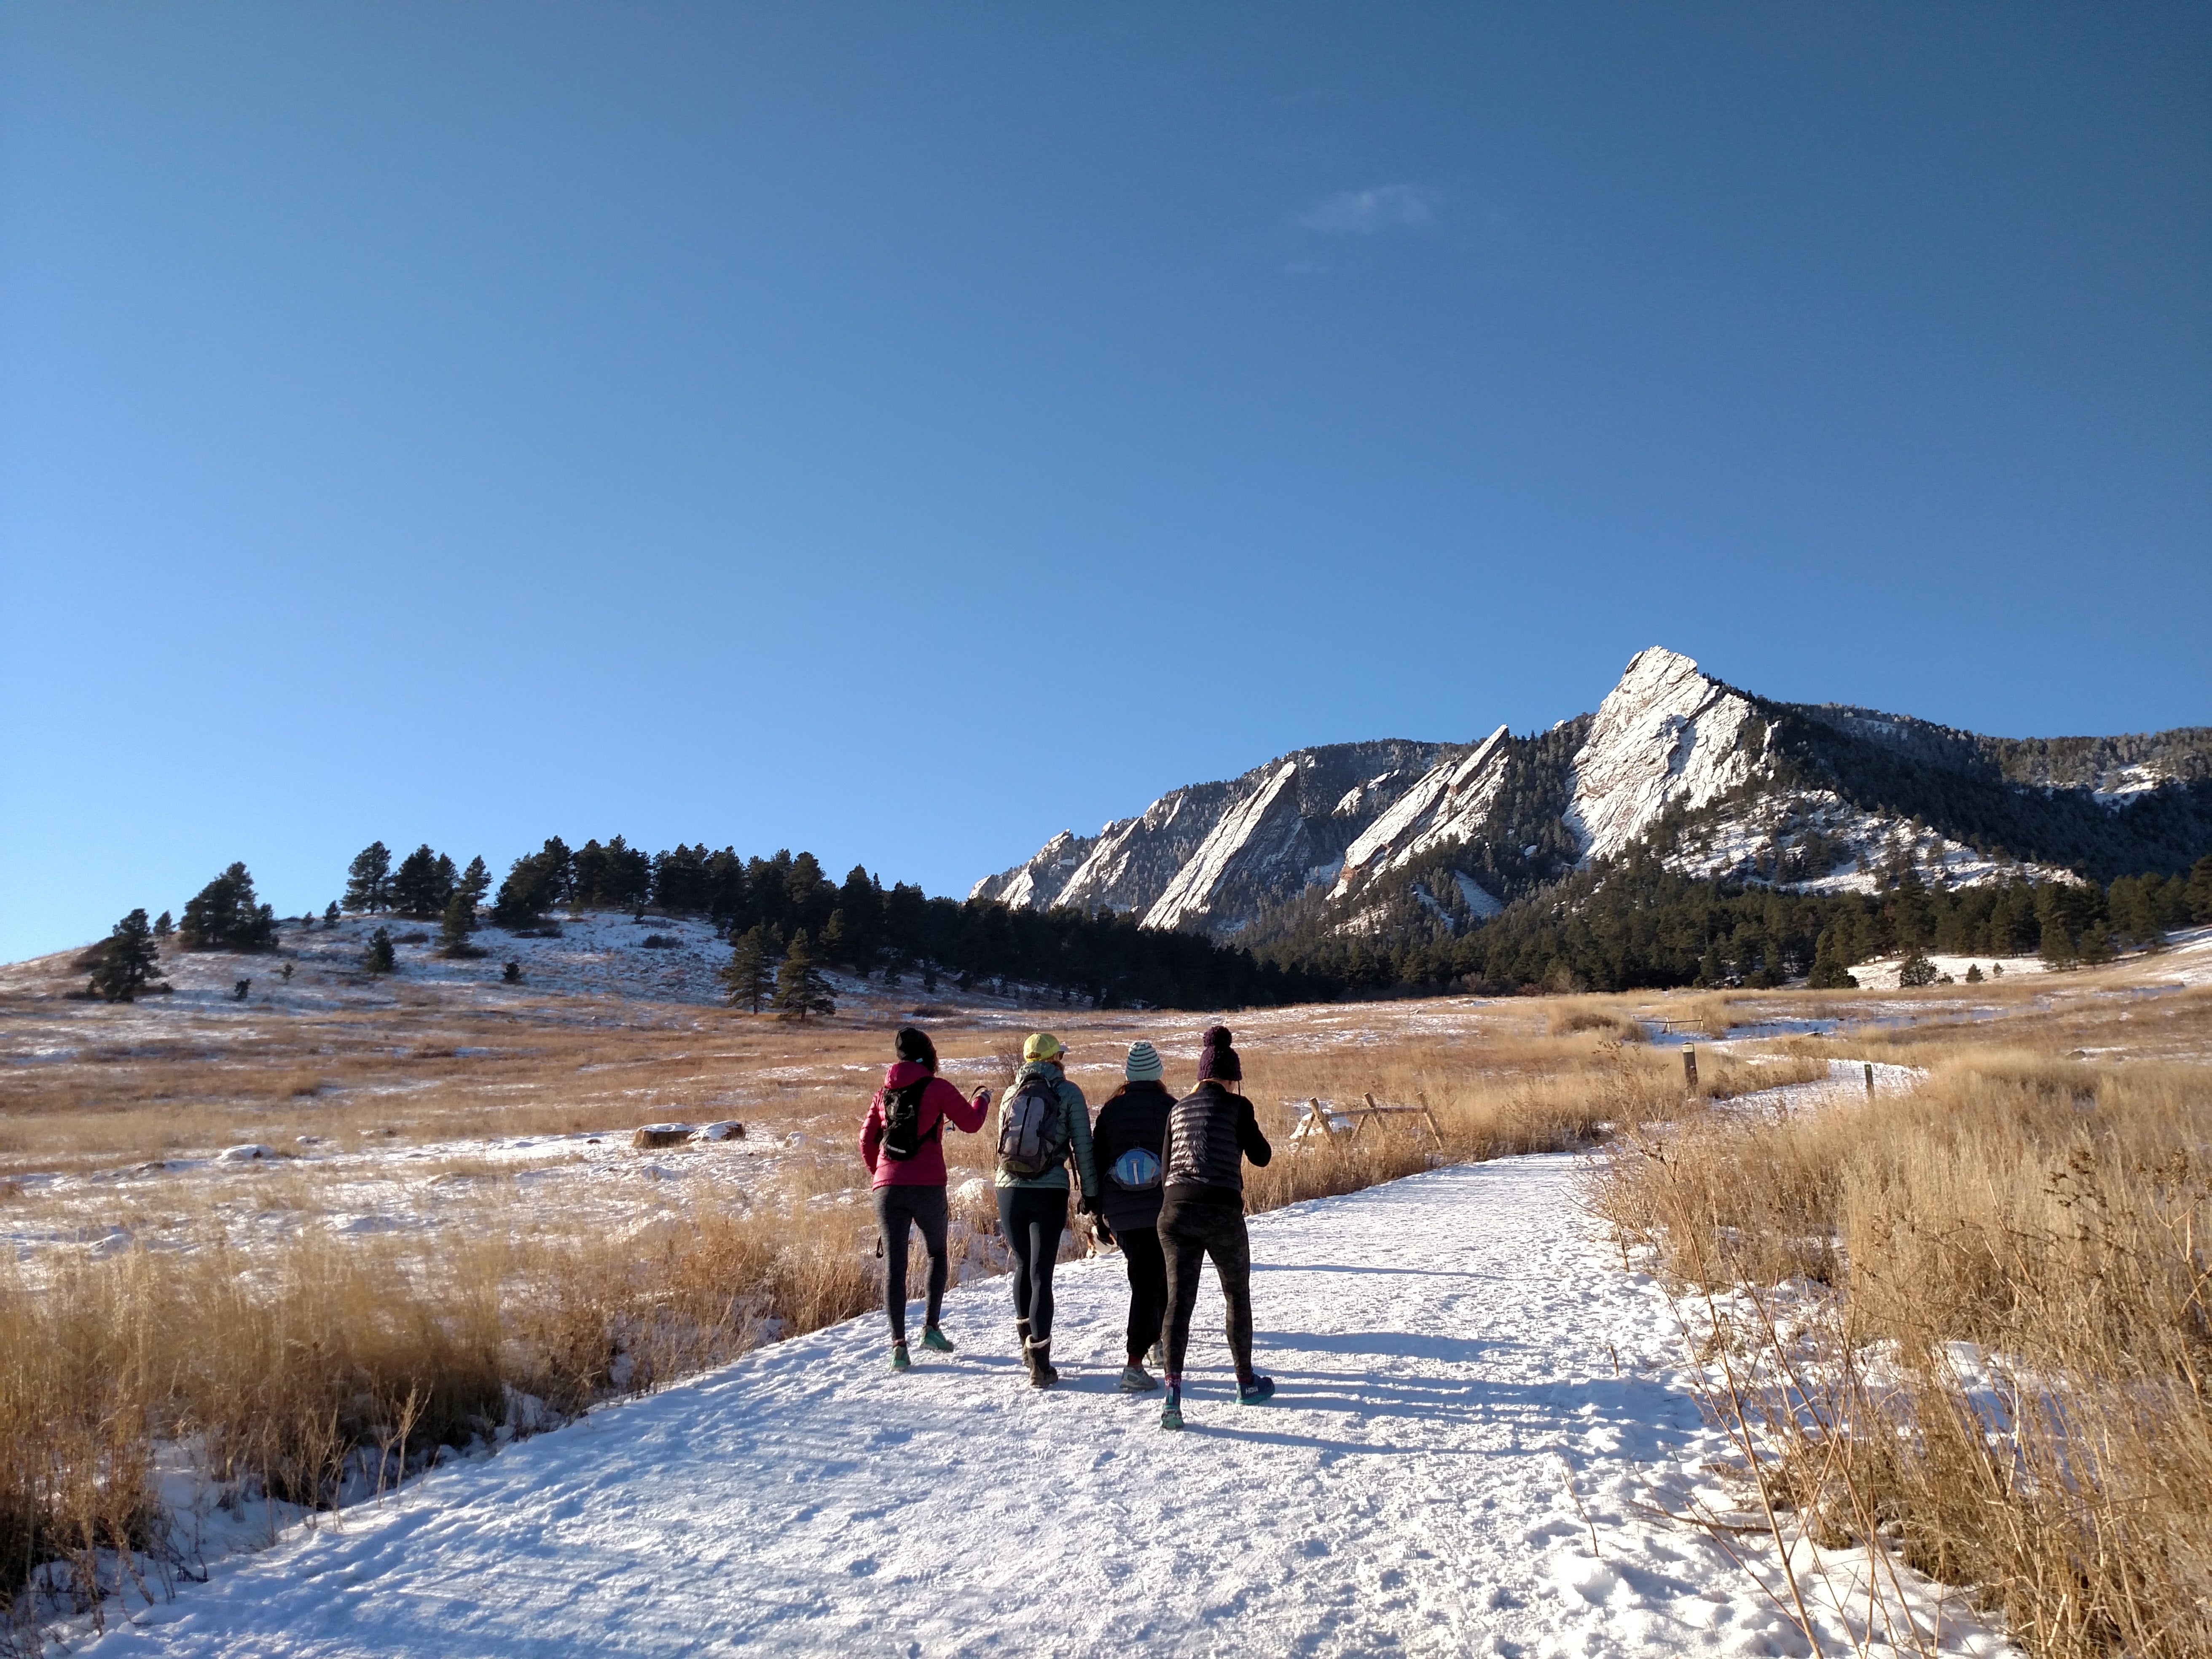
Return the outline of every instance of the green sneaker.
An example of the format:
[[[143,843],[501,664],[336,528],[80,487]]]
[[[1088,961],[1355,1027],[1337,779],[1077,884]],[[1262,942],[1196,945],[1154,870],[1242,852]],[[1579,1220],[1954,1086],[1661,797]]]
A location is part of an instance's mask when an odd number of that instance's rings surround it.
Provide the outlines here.
[[[939,1328],[934,1325],[929,1325],[925,1328],[921,1340],[924,1346],[935,1352],[949,1354],[956,1352],[954,1345],[944,1334]]]
[[[892,1348],[889,1369],[895,1373],[905,1372],[912,1367],[907,1345],[903,1342],[894,1342]]]
[[[1160,1419],[1160,1426],[1166,1431],[1181,1431],[1184,1425],[1180,1403],[1180,1384],[1170,1383],[1168,1387]]]

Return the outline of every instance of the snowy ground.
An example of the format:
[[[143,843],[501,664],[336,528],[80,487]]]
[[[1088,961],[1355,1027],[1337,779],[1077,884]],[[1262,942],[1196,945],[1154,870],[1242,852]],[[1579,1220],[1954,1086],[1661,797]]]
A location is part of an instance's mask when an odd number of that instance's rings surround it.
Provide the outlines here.
[[[1736,1507],[1707,1471],[1728,1449],[1686,1386],[1677,1328],[1657,1285],[1625,1270],[1577,1206],[1575,1160],[1547,1156],[1456,1168],[1252,1219],[1261,1363],[1281,1384],[1272,1407],[1241,1410],[1231,1401],[1216,1299],[1199,1310],[1187,1432],[1159,1431],[1157,1398],[1114,1392],[1124,1288],[1113,1257],[1060,1269],[1060,1389],[1038,1395],[1018,1382],[1002,1280],[954,1291],[945,1321],[962,1354],[891,1377],[872,1318],[769,1347],[728,1368],[424,1478],[398,1498],[235,1562],[78,1650],[98,1656],[556,1655],[575,1652],[1179,1653],[1792,1654],[1808,1649],[1782,1610],[1773,1548],[1747,1534],[1723,1547],[1658,1512],[1680,1513],[1693,1489],[1722,1510]],[[1944,1652],[2004,1651],[1962,1608],[1906,1577],[1907,1594]],[[1820,1557],[1801,1543],[1796,1559],[1821,1607]],[[1815,1614],[1831,1650],[1845,1639],[1832,1607]],[[1839,1594],[1856,1556],[1826,1556]]]

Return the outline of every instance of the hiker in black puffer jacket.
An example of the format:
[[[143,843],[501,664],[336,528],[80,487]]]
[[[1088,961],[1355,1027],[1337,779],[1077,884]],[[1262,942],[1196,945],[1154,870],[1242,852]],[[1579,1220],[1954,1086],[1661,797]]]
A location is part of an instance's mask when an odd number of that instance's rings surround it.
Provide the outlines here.
[[[1165,1128],[1175,1099],[1162,1083],[1163,1063],[1151,1042],[1141,1040],[1130,1046],[1125,1064],[1126,1083],[1103,1103],[1092,1128],[1093,1158],[1101,1182],[1098,1198],[1086,1204],[1101,1219],[1124,1255],[1131,1293],[1126,1334],[1127,1362],[1118,1384],[1124,1392],[1150,1391],[1159,1384],[1143,1367],[1146,1352],[1159,1343],[1168,1298],[1166,1269],[1156,1224],[1161,1206]]]
[[[1249,1243],[1243,1215],[1242,1161],[1264,1167],[1273,1152],[1260,1129],[1250,1102],[1231,1086],[1241,1081],[1241,1064],[1227,1027],[1213,1026],[1203,1035],[1197,1090],[1175,1104],[1169,1115],[1164,1158],[1164,1195],[1158,1228],[1165,1262],[1170,1298],[1163,1331],[1167,1391],[1161,1426],[1181,1429],[1181,1379],[1189,1326],[1205,1257],[1212,1256],[1227,1305],[1226,1328],[1237,1379],[1239,1404],[1255,1404],[1272,1397],[1275,1385],[1253,1370]]]

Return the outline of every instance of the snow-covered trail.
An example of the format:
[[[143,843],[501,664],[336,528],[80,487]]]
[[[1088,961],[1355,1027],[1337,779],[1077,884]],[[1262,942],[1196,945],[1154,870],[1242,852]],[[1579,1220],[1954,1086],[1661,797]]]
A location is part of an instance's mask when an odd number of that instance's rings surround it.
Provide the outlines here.
[[[1118,1257],[1062,1266],[1055,1349],[1066,1380],[1042,1395],[1020,1383],[1003,1280],[955,1291],[945,1322],[962,1353],[890,1376],[878,1319],[769,1346],[732,1366],[420,1480],[399,1498],[233,1565],[81,1650],[96,1655],[465,1656],[848,1651],[872,1654],[1804,1653],[1804,1641],[1718,1546],[1633,1507],[1670,1499],[1724,1447],[1678,1378],[1679,1336],[1658,1287],[1623,1270],[1576,1205],[1573,1158],[1527,1158],[1449,1170],[1252,1219],[1260,1361],[1281,1389],[1270,1407],[1235,1406],[1214,1292],[1195,1326],[1184,1434],[1158,1429],[1158,1396],[1115,1393],[1125,1287]],[[1997,1650],[1971,1626],[1946,1639],[1953,1650]]]

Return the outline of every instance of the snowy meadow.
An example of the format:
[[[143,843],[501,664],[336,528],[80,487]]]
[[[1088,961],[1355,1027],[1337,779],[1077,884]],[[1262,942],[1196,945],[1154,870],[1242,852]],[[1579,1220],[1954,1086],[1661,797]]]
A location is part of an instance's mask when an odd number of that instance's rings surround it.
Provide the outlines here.
[[[710,945],[663,921],[647,948],[626,919],[590,917],[509,946],[520,978],[403,945],[398,975],[364,975],[350,925],[289,938],[278,957],[173,956],[170,994],[125,1006],[67,1000],[82,978],[66,956],[0,969],[0,1591],[26,1644],[39,1622],[161,1597],[219,1553],[378,1498],[427,1466],[467,1458],[874,1306],[879,1273],[855,1131],[899,1022],[927,1024],[957,1083],[1002,1087],[1026,1030],[1054,1029],[1093,1106],[1112,1089],[1126,1044],[1145,1036],[1187,1080],[1204,1016],[1024,1006],[1021,994],[921,1001],[909,987],[841,981],[836,1015],[793,1025],[718,1006]],[[1592,1149],[1594,1207],[1680,1291],[1686,1329],[1712,1371],[1715,1419],[1733,1425],[1745,1493],[1839,1547],[1875,1541],[1940,1578],[1983,1586],[2039,1652],[2192,1651],[2205,1570],[2205,1206],[2212,1000],[2197,942],[2092,972],[1917,990],[1401,1001],[1266,1010],[1231,1018],[1277,1158],[1248,1188],[1255,1212],[1370,1188],[1444,1164]],[[957,1278],[1000,1270],[984,1138],[951,1137]],[[1874,1097],[1834,1082],[1870,1058],[1886,1079]],[[1344,1115],[1369,1097],[1430,1111],[1362,1121]]]

